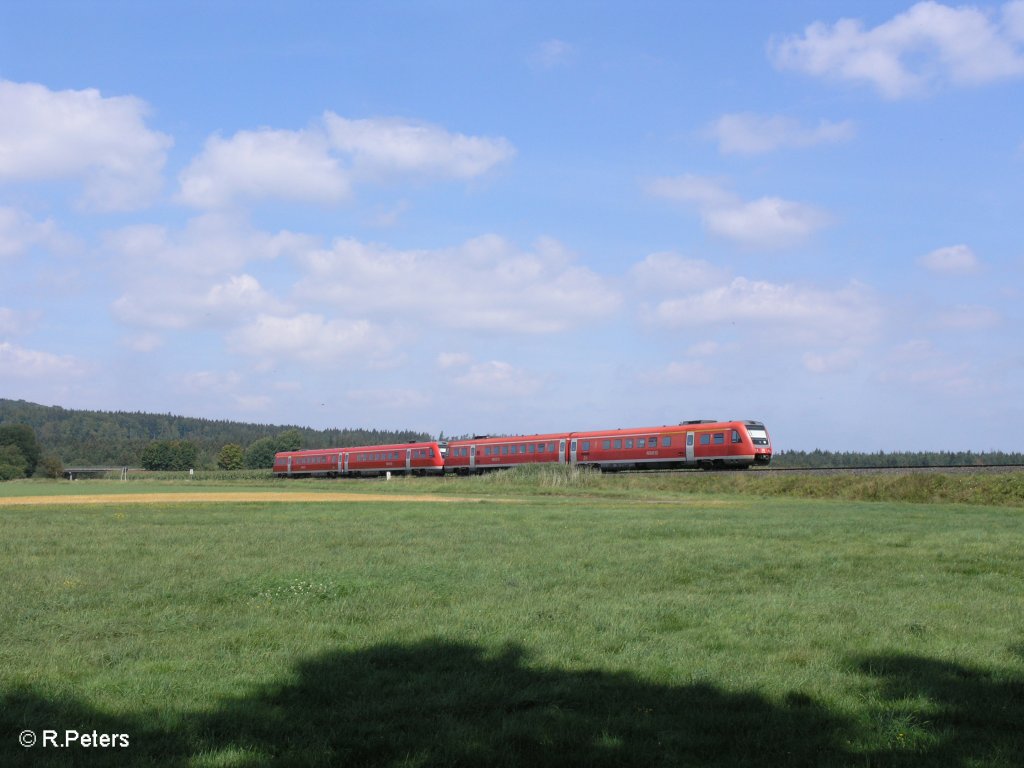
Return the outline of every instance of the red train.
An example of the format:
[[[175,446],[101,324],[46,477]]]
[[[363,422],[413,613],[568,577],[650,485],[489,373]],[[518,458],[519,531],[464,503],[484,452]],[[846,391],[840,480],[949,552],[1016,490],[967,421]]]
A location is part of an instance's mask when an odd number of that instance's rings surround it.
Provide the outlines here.
[[[428,475],[449,472],[468,474],[529,464],[564,464],[597,468],[606,471],[633,469],[699,468],[708,469],[745,468],[755,464],[769,464],[772,454],[771,442],[764,424],[756,421],[717,421],[699,420],[670,426],[500,437],[483,436],[449,441],[286,452],[275,455],[274,475],[289,477],[382,475],[387,472]]]
[[[387,445],[280,452],[276,454],[273,470],[275,475],[286,477],[337,476],[357,476],[380,475],[390,472],[425,475],[431,474],[440,475],[444,470],[444,443],[433,441]]]

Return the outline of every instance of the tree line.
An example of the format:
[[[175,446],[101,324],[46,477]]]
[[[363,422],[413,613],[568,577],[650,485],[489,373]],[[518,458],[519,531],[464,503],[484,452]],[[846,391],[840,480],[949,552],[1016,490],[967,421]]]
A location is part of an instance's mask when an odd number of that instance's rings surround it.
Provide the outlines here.
[[[772,458],[772,466],[787,468],[858,468],[874,467],[889,468],[914,467],[954,467],[1016,465],[1024,465],[1024,453],[996,451],[988,452],[956,451],[874,452],[841,452],[816,449],[812,451],[776,451]]]
[[[277,451],[303,448],[338,447],[430,440],[429,434],[407,430],[333,429],[319,430],[293,425],[270,425],[137,412],[115,412],[76,410],[0,398],[0,426],[19,426],[31,432],[42,456],[51,456],[68,466],[121,466],[168,469],[269,468]],[[10,450],[0,453],[0,464],[13,467],[14,476],[30,475],[37,471],[38,459],[23,466]],[[0,446],[11,445],[14,441],[5,439]]]

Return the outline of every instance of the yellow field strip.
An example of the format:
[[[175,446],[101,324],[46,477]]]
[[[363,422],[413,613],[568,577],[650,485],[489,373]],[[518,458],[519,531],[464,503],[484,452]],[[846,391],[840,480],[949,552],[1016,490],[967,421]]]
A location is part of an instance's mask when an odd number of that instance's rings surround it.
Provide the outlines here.
[[[178,492],[163,493],[25,496],[19,497],[0,497],[0,506],[43,505],[97,505],[122,504],[207,503],[306,502],[388,502],[465,503],[488,501],[509,501],[498,499],[420,495],[335,493],[243,492]]]

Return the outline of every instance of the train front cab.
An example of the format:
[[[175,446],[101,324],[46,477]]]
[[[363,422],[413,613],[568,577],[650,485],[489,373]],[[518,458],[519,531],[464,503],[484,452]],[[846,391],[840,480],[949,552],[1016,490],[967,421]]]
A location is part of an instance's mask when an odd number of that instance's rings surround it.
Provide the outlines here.
[[[764,424],[760,422],[750,421],[745,421],[743,426],[753,446],[754,454],[754,465],[766,466],[770,463],[772,456],[772,448],[770,438]]]

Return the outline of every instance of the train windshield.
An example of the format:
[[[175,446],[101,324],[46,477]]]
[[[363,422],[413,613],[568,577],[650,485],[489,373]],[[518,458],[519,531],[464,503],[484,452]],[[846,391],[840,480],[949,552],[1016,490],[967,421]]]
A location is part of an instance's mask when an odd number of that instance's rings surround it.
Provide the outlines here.
[[[763,426],[756,426],[748,425],[746,428],[749,435],[754,445],[765,446],[769,446],[769,441],[767,433]]]

